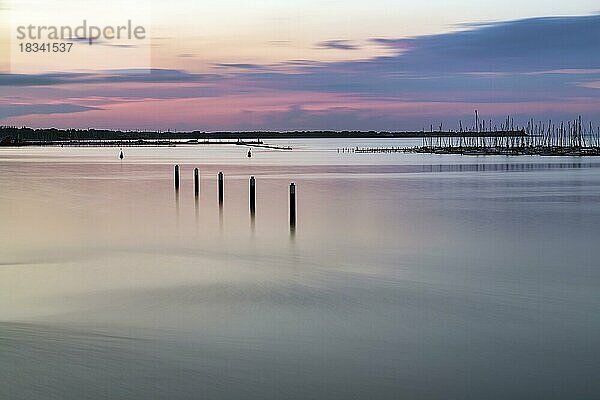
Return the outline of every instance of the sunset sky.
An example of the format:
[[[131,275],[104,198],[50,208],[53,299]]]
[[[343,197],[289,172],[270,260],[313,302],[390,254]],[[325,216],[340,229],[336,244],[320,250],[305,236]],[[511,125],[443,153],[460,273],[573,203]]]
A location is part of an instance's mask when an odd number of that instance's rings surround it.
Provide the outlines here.
[[[220,130],[372,129],[381,130],[419,129],[443,122],[447,127],[456,128],[459,120],[470,121],[475,108],[486,118],[500,120],[509,114],[518,119],[537,118],[570,119],[579,115],[594,121],[600,120],[600,8],[597,1],[579,0],[564,2],[509,0],[491,3],[471,0],[445,1],[325,1],[307,0],[290,2],[226,0],[209,2],[187,0],[155,1],[127,1],[21,0],[0,2],[0,124],[39,127],[85,127],[135,129]],[[24,15],[30,22],[53,24],[55,16],[77,22],[84,19],[105,23],[139,21],[149,28],[148,42],[123,46],[75,44],[71,65],[78,66],[77,60],[88,62],[85,68],[64,68],[53,53],[24,60],[9,52],[15,25],[24,23]],[[132,56],[128,68],[112,69],[110,61],[128,61],[136,46],[149,54],[145,64]]]

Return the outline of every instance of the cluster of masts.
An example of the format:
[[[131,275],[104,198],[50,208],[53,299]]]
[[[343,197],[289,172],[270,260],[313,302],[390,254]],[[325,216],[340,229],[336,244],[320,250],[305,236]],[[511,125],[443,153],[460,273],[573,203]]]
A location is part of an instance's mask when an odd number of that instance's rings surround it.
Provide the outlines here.
[[[516,127],[513,121],[509,116],[499,128],[490,123],[480,122],[476,112],[476,126],[470,129],[464,130],[461,122],[459,131],[444,135],[434,135],[422,138],[422,146],[411,150],[418,152],[460,152],[477,151],[489,154],[503,153],[510,154],[583,155],[600,155],[600,126],[594,127],[593,123],[584,124],[581,117],[571,121],[556,123],[551,120],[546,122],[531,119],[525,127]]]

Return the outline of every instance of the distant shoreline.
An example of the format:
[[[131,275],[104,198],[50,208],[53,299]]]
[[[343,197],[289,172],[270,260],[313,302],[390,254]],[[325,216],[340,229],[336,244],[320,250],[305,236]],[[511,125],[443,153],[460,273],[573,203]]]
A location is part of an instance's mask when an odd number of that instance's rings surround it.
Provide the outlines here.
[[[42,129],[2,127],[0,131],[0,145],[8,146],[49,145],[89,145],[89,141],[120,141],[127,145],[151,145],[182,144],[207,143],[212,140],[230,140],[257,143],[264,139],[373,139],[445,137],[520,137],[527,136],[524,130],[492,131],[479,132],[475,131],[397,131],[393,132],[387,131],[287,131],[277,132],[273,131],[219,132],[204,132],[200,131],[182,132],[136,131],[105,130],[91,129],[86,130],[72,129]],[[104,142],[99,144],[108,144]]]

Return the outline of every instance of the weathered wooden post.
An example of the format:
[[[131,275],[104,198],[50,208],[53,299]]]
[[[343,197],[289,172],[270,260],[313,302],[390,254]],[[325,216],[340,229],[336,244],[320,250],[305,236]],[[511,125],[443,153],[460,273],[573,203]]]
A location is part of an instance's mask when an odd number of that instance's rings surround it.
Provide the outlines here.
[[[219,172],[218,175],[218,195],[219,205],[222,205],[223,203],[224,191],[224,176],[222,172]]]
[[[295,229],[296,221],[296,188],[295,183],[291,183],[289,188],[290,200],[290,226]]]
[[[250,206],[250,211],[253,216],[255,214],[256,202],[256,186],[255,177],[251,175],[250,182],[249,190],[250,200],[249,198]]]
[[[179,165],[175,165],[174,174],[174,178],[175,190],[179,190],[180,177],[179,176]]]
[[[194,192],[196,197],[198,197],[199,193],[199,170],[200,169],[196,168],[194,170]]]

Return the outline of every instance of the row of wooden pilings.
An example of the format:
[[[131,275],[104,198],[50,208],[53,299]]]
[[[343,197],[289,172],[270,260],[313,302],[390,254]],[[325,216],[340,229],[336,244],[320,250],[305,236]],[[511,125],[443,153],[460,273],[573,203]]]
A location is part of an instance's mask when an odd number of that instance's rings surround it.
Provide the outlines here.
[[[292,182],[289,187],[289,206],[290,226],[295,229],[296,223],[296,185]],[[256,180],[254,176],[251,176],[249,183],[249,206],[251,215],[254,216],[256,211]],[[218,198],[219,206],[222,207],[224,200],[224,176],[223,172],[218,172]],[[200,192],[200,187],[199,168],[194,168],[194,193],[197,198]],[[180,187],[180,169],[179,165],[175,165],[174,170],[174,180],[175,190],[178,191]]]

